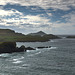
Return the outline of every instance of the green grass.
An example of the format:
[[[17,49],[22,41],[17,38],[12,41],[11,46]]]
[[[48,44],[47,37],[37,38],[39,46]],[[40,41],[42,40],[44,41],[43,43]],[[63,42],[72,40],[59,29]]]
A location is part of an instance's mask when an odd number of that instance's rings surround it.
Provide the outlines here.
[[[2,35],[4,36],[0,36],[0,42],[42,42],[49,41],[49,39],[54,39],[59,37],[52,35],[47,35],[40,37],[42,36],[35,36],[27,35],[23,36],[15,35]]]

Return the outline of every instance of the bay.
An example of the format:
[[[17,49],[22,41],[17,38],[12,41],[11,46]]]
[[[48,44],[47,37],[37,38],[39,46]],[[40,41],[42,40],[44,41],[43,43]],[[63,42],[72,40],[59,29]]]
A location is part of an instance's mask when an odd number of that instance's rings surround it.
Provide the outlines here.
[[[26,47],[30,47],[28,46],[35,48],[39,46],[51,46],[51,48],[48,48],[33,50],[25,52],[16,53],[8,54],[9,53],[4,54],[0,54],[0,75],[75,75],[75,39],[69,39],[63,38],[65,39],[57,39],[46,42],[17,42],[17,46],[20,47],[21,45],[25,45]]]

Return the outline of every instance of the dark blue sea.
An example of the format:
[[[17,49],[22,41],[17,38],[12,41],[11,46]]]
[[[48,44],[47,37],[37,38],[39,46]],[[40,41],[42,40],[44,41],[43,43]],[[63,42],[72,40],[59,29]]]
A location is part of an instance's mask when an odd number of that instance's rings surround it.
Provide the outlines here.
[[[15,53],[9,54],[8,53],[4,54],[0,54],[0,75],[75,75],[75,39],[69,39],[63,38],[65,39],[57,39],[46,42],[28,42],[24,43],[23,41],[23,43],[17,42],[17,46],[20,47],[21,45],[25,45],[26,47],[30,47],[28,46],[35,48],[39,46],[51,46],[51,48],[38,49],[30,51],[29,50],[26,52]]]

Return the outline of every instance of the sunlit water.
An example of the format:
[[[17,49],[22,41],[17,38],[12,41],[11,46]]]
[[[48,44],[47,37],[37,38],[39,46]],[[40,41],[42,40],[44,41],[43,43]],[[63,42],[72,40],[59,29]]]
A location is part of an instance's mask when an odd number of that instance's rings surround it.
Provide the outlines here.
[[[30,47],[28,46],[35,48],[39,46],[52,46],[51,48],[39,49],[34,50],[30,51],[29,50],[26,52],[15,53],[9,54],[0,54],[0,75],[75,75],[75,39],[55,39],[57,40],[52,40],[48,42],[37,42],[23,43],[19,43],[18,41],[17,45],[18,47],[22,45],[25,45],[26,47]]]

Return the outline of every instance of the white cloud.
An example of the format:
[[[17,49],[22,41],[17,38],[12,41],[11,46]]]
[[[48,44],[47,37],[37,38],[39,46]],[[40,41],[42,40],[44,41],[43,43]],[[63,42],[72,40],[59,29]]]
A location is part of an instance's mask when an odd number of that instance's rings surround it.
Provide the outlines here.
[[[51,7],[55,9],[67,10],[71,9],[67,6],[75,6],[75,0],[1,0],[0,3],[0,5],[5,5],[7,3],[11,3],[12,4],[17,3],[24,6],[39,6],[45,9],[47,9]]]
[[[20,15],[21,15],[23,14],[18,11],[13,9],[11,10],[4,10],[0,9],[0,16],[3,16],[1,17],[6,16],[11,16],[16,14],[16,13]]]
[[[48,13],[47,12],[48,16],[53,16],[52,13]]]
[[[18,16],[24,15],[23,14],[16,10],[12,9],[13,10],[7,10],[9,11],[5,10],[0,9],[0,25],[9,26],[14,26],[12,25],[17,26],[19,22],[19,18],[15,18],[11,16],[15,15],[15,17]],[[5,18],[8,16],[9,16],[9,18]],[[17,24],[16,25],[16,23],[17,23]]]
[[[25,21],[32,24],[46,24],[51,20],[46,18],[47,17],[40,17],[40,15],[32,16],[33,15],[29,15],[22,17],[27,19]]]
[[[67,20],[66,21],[64,24],[64,22],[62,23],[59,21],[58,21],[54,23],[53,24],[51,27],[52,31],[50,32],[60,34],[60,33],[63,34],[75,34],[75,12],[73,12],[68,14],[67,14],[61,17]]]
[[[45,17],[41,17],[41,15],[34,15],[36,16],[32,15],[25,15],[27,16],[24,15],[20,12],[16,10],[12,9],[13,10],[7,10],[9,11],[0,9],[0,25],[7,26],[17,26],[19,28],[24,28],[22,29],[26,28],[24,29],[29,28],[34,28],[32,29],[37,28],[42,28],[44,25],[45,27],[44,28],[46,28],[51,26],[51,24],[50,19],[48,19]],[[16,17],[11,17],[14,15]],[[9,18],[6,17],[9,16]],[[17,18],[17,16],[18,16],[18,17]],[[46,26],[47,25],[47,27]]]
[[[72,13],[67,14],[61,17],[64,18],[65,18],[67,22],[68,23],[72,23],[69,25],[75,25],[75,12],[70,12]]]
[[[72,29],[74,30],[73,24],[74,26],[75,24],[75,13],[73,12],[66,15],[62,16],[62,18],[66,19],[67,22],[65,23],[60,23],[60,21],[58,21],[54,23],[51,22],[51,20],[45,17],[41,17],[41,15],[45,16],[43,14],[34,16],[35,15],[26,15],[26,16],[22,14],[22,13],[18,11],[13,9],[11,10],[4,10],[0,9],[0,25],[7,26],[14,26],[21,29],[32,30],[38,30],[36,31],[42,30],[50,33],[51,32],[55,33],[60,32],[58,33],[63,32],[64,34],[67,29],[67,32],[65,33],[68,33],[68,31],[72,31]],[[37,6],[41,7],[45,9],[47,9],[51,7],[54,9],[55,12],[57,9],[65,10],[66,11],[72,8],[67,7],[69,6],[74,6],[75,8],[75,0],[1,0],[0,3],[0,5],[6,5],[6,3],[10,3],[12,4],[17,3],[23,6]],[[52,13],[48,13],[48,11],[46,12],[48,16],[53,16]],[[32,8],[32,10],[36,10],[36,8]],[[8,16],[12,18],[7,18],[9,19],[5,18]],[[11,17],[13,15],[16,17]],[[62,29],[61,30],[61,31],[58,30]]]

